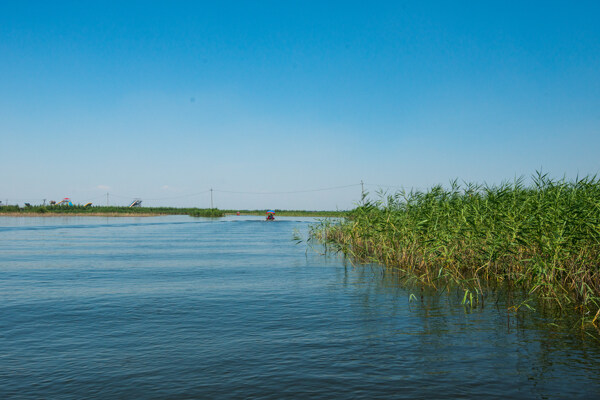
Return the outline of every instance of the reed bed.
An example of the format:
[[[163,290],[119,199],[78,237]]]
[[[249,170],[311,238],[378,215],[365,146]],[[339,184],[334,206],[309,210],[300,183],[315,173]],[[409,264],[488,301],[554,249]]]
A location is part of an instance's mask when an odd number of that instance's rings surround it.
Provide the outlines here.
[[[187,214],[193,217],[204,217],[217,218],[222,217],[226,214],[223,211],[216,208],[212,208],[208,209],[194,209],[190,211],[187,212]]]
[[[80,205],[66,206],[68,205],[37,205],[21,207],[11,205],[0,207],[0,214],[5,215],[61,215],[65,214],[74,215],[108,215],[112,216],[151,215],[189,215],[195,217],[220,217],[224,216],[224,211],[214,208],[210,209],[192,208],[158,207],[136,207],[114,206],[91,206],[87,207]]]
[[[491,288],[501,286],[526,291],[529,297],[551,304],[564,313],[581,312],[582,321],[598,326],[600,322],[600,181],[594,176],[571,181],[551,179],[538,173],[527,187],[522,179],[493,186],[468,183],[461,185],[454,181],[448,190],[439,185],[427,191],[402,191],[392,195],[380,194],[378,201],[363,200],[360,206],[350,212],[345,220],[336,223],[324,222],[314,227],[311,234],[332,248],[360,261],[374,261],[395,269],[408,279],[433,288],[444,290],[454,286],[464,291],[463,302],[474,304],[482,303]]]
[[[278,217],[286,216],[297,217],[314,217],[318,218],[323,217],[341,217],[346,215],[348,211],[342,211],[338,210],[334,211],[322,210],[289,210],[275,209],[275,216]],[[263,209],[264,210],[223,210],[227,214],[234,214],[240,213],[240,215],[257,215],[264,216],[267,210]]]
[[[226,215],[234,215],[239,212],[242,215],[255,215],[264,216],[267,209],[259,210],[223,210],[216,208],[186,208],[164,207],[136,207],[114,206],[92,206],[86,207],[82,205],[75,205],[71,206],[63,205],[32,205],[21,207],[14,205],[0,206],[0,215],[37,215],[44,214],[48,215],[63,214],[100,215],[138,215],[142,214],[147,215],[189,215],[195,217],[222,217]],[[275,211],[277,216],[295,216],[318,217],[340,217],[345,215],[346,211],[321,211],[299,210],[282,210],[276,209]]]

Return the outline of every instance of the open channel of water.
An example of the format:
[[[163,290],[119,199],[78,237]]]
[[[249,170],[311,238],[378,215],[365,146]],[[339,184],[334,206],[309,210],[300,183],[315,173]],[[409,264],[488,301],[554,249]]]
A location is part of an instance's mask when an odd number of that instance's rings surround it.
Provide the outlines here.
[[[409,301],[410,292],[398,286],[393,278],[376,266],[354,267],[335,256],[324,256],[291,239],[295,229],[305,236],[312,219],[282,217],[271,223],[257,217],[230,217],[212,220],[179,216],[135,218],[75,217],[0,217],[0,398],[71,399],[94,398],[179,399],[206,398],[356,398],[433,399],[484,398],[551,399],[600,398],[600,344],[535,322],[509,320],[502,304],[469,311],[438,296],[427,296],[421,301]]]

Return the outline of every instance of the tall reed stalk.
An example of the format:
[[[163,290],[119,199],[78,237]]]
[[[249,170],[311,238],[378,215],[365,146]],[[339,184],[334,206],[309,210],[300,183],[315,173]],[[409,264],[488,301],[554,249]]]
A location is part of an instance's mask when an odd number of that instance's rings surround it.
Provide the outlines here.
[[[526,186],[523,179],[494,186],[471,184],[460,185],[455,181],[448,190],[438,185],[427,191],[402,191],[392,195],[381,195],[379,201],[367,201],[349,213],[346,219],[338,223],[323,223],[313,229],[312,234],[333,248],[360,261],[375,261],[395,269],[423,284],[439,289],[454,285],[465,290],[465,300],[470,293],[471,302],[485,296],[484,286],[500,284],[527,290],[531,296],[548,302],[567,312],[578,310],[586,321],[597,325],[600,320],[600,181],[595,177],[587,177],[573,181],[554,180],[537,173],[531,186]]]

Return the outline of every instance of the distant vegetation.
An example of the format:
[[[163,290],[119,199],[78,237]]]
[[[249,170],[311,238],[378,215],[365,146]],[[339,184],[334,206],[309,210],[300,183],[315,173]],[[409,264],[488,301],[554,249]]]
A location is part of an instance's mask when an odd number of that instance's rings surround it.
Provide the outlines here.
[[[213,209],[193,209],[190,211],[186,213],[189,215],[195,217],[222,217],[226,214],[223,211],[215,208],[211,208]]]
[[[345,211],[318,211],[296,210],[284,210],[274,209],[276,217],[279,216],[295,216],[318,217],[341,217],[345,216],[349,212]],[[226,210],[225,213],[228,214],[234,214],[239,211],[243,215],[265,215],[266,210]]]
[[[239,211],[241,215],[265,215],[266,210],[229,210],[193,208],[155,207],[91,206],[86,207],[81,205],[75,205],[71,206],[65,205],[34,205],[22,207],[14,205],[0,206],[0,213],[21,215],[46,214],[60,214],[89,215],[95,214],[110,215],[129,215],[133,214],[146,215],[189,215],[195,217],[222,217],[228,214],[237,214]],[[275,210],[277,216],[298,216],[321,217],[328,217],[343,216],[346,212],[338,211],[316,211],[294,210]]]
[[[221,217],[225,214],[217,209],[182,208],[164,207],[130,207],[108,206],[89,206],[75,205],[71,206],[65,205],[50,205],[44,206],[40,205],[21,207],[11,205],[0,207],[0,213],[29,214],[74,214],[78,215],[93,214],[98,214],[117,215],[121,214],[168,215],[188,215],[200,217]]]
[[[555,306],[559,310],[580,313],[584,322],[600,326],[600,183],[596,177],[588,177],[572,182],[554,181],[539,173],[530,187],[525,186],[522,180],[497,186],[467,184],[461,187],[455,181],[449,190],[437,186],[428,191],[399,192],[393,195],[381,195],[379,201],[365,201],[340,222],[324,222],[313,228],[312,236],[322,240],[330,247],[360,261],[381,263],[397,271],[408,280],[441,290],[457,287],[464,291],[463,303],[475,306],[483,303],[487,293],[499,285],[525,291],[529,297]]]

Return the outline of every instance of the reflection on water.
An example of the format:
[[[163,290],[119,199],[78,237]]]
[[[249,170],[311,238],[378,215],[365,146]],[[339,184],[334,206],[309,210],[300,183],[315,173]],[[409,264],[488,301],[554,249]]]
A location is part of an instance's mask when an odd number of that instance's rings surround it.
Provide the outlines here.
[[[516,314],[508,312],[507,299],[498,294],[495,301],[482,308],[461,307],[462,293],[417,296],[418,301],[409,301],[410,291],[403,290],[400,277],[376,267],[344,268],[343,282],[354,287],[361,297],[360,308],[356,311],[368,316],[382,312],[388,317],[378,322],[378,329],[385,335],[391,333],[412,336],[407,340],[413,347],[410,351],[426,373],[436,379],[435,390],[441,379],[466,383],[468,398],[476,391],[485,397],[505,395],[509,397],[536,398],[596,398],[599,386],[600,356],[599,343],[580,334],[558,330],[548,325],[548,321],[535,314]],[[574,383],[585,376],[586,388]],[[404,302],[398,303],[398,298],[404,298]],[[486,388],[476,387],[483,384]]]
[[[293,243],[294,228],[306,234],[310,218],[282,218],[267,224],[261,218],[235,217],[213,220],[171,216],[152,218],[110,218],[88,217],[44,218],[0,218],[0,398],[277,398],[286,397],[339,398],[594,398],[600,391],[600,346],[570,333],[552,330],[535,318],[509,319],[502,299],[477,309],[461,308],[459,294],[424,295],[413,302],[395,277],[376,266],[353,267],[334,256],[323,256]]]

